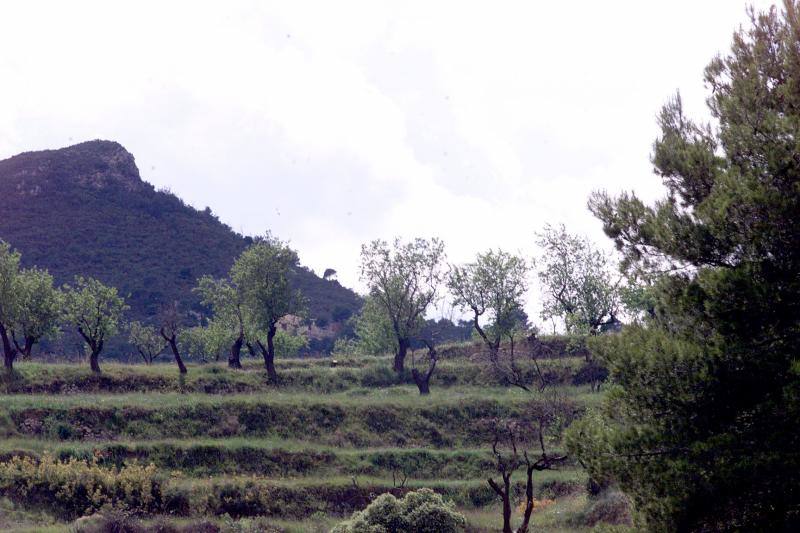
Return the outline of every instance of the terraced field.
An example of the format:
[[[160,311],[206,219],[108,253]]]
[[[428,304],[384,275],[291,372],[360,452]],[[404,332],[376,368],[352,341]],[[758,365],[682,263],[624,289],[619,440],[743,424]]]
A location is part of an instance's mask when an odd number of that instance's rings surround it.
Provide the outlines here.
[[[79,460],[110,473],[134,465],[154,465],[159,497],[149,502],[143,524],[165,532],[164,525],[189,531],[215,527],[237,531],[325,531],[384,491],[399,495],[412,488],[429,487],[453,500],[475,531],[499,530],[501,516],[497,498],[485,480],[496,473],[485,421],[498,418],[523,420],[542,407],[543,394],[494,385],[481,365],[459,356],[442,361],[433,377],[430,396],[420,396],[410,378],[398,379],[391,370],[389,358],[368,357],[340,360],[334,368],[328,359],[280,360],[281,386],[267,385],[262,368],[253,362],[238,372],[216,364],[192,365],[184,381],[172,365],[134,366],[106,364],[100,377],[77,365],[21,363],[15,376],[3,384],[0,406],[0,461],[29,456],[32,465],[47,457],[58,463]],[[535,475],[535,495],[542,503],[534,514],[535,527],[553,531],[589,529],[594,508],[602,503],[586,496],[586,475],[569,460],[561,468]],[[0,528],[69,530],[86,510],[23,489],[6,475],[1,481]],[[584,359],[577,357],[557,357],[540,362],[551,388],[561,390],[578,414],[599,397],[586,385],[575,383]],[[520,496],[523,492],[524,472],[514,477]]]

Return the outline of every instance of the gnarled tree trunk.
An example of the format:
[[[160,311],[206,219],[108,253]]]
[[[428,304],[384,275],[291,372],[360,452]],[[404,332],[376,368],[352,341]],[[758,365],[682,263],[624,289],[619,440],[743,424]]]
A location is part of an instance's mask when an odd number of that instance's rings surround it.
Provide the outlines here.
[[[394,370],[401,374],[404,372],[404,363],[407,352],[410,344],[408,339],[399,339],[398,344],[398,349],[394,361]]]
[[[8,332],[3,324],[0,324],[0,337],[2,340],[2,344],[4,355],[4,367],[9,374],[13,371],[13,363],[17,354],[17,350],[12,345],[8,335]]]
[[[167,335],[163,327],[161,333],[162,337],[167,341],[174,356],[177,365],[178,365],[180,374],[187,374],[187,369],[183,361],[178,349],[176,336],[174,333],[171,335]]]
[[[267,333],[267,345],[266,349],[259,340],[258,344],[263,354],[265,367],[267,371],[269,379],[273,383],[277,383],[278,378],[274,363],[274,338],[277,332],[277,329],[275,325],[271,325]]]
[[[242,346],[244,342],[244,337],[240,335],[233,344],[229,354],[228,365],[230,368],[241,369],[242,367],[240,360],[240,354]]]
[[[420,373],[416,368],[412,368],[412,376],[418,388],[421,395],[426,395],[430,393],[430,379],[435,369],[437,361],[437,353],[432,344],[425,342],[428,348],[429,360],[429,366],[428,371],[424,374]]]
[[[90,365],[92,372],[96,373],[100,373],[101,371],[99,364],[99,356],[102,350],[103,343],[101,341],[98,345],[91,347],[90,361]]]

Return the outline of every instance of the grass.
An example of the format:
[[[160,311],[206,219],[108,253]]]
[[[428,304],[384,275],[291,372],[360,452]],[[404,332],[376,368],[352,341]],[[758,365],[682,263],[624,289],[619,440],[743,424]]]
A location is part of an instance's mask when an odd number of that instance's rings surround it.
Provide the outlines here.
[[[191,530],[193,520],[208,519],[223,530],[328,531],[335,523],[364,506],[377,494],[429,487],[452,499],[469,520],[471,531],[498,531],[501,512],[485,478],[496,475],[485,423],[496,417],[525,420],[542,407],[546,395],[495,385],[481,363],[468,358],[475,346],[445,346],[427,397],[420,395],[408,376],[399,379],[391,370],[391,357],[341,357],[333,368],[330,359],[279,359],[280,385],[268,384],[259,361],[247,360],[242,371],[232,370],[220,363],[190,364],[188,376],[181,381],[173,364],[139,365],[104,363],[99,377],[80,365],[27,362],[17,365],[13,381],[0,384],[0,440],[0,457],[18,454],[94,460],[103,468],[152,463],[164,477],[166,517],[140,517],[145,525],[165,520]],[[555,498],[556,503],[535,513],[533,529],[549,531],[586,531],[580,521],[592,504],[583,491],[587,477],[577,464],[567,463],[560,470],[535,473],[535,492],[538,498]],[[601,399],[588,385],[575,385],[574,378],[585,359],[567,355],[539,361],[552,380],[548,391],[559,390],[578,414]],[[0,530],[68,531],[71,524],[51,518],[45,506],[33,509],[6,501],[0,505]],[[517,496],[524,493],[522,470],[512,478]],[[552,442],[551,452],[562,452],[558,442]],[[266,522],[245,517],[264,514]]]

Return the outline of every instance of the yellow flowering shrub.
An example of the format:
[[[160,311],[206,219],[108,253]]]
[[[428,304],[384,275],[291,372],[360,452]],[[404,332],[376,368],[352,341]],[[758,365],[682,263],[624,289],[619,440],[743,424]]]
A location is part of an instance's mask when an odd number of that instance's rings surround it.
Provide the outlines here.
[[[552,504],[556,503],[554,499],[549,499],[545,498],[540,500],[535,498],[533,500],[533,512],[535,513],[541,511]],[[526,502],[522,501],[518,506],[517,511],[521,514],[525,512],[526,506]]]
[[[120,469],[109,469],[101,467],[94,461],[89,462],[72,458],[66,461],[59,461],[45,453],[40,459],[28,457],[14,457],[0,464],[0,494],[17,501],[45,505],[67,518],[95,512],[105,505],[145,512],[157,510],[161,504],[162,481],[154,465],[144,466],[134,464]]]

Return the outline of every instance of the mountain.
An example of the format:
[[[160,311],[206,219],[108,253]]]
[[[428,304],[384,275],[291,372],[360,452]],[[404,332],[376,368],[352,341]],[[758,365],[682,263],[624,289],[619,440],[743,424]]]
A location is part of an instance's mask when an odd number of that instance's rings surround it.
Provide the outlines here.
[[[141,179],[133,155],[116,142],[95,140],[60,149],[23,153],[0,162],[0,237],[22,253],[24,265],[47,268],[61,284],[77,274],[92,276],[117,287],[131,306],[129,318],[143,320],[154,315],[165,302],[178,301],[190,308],[201,309],[198,299],[191,291],[200,275],[208,274],[219,277],[226,273],[237,256],[252,240],[233,231],[207,208],[203,211],[196,210],[171,193],[160,191]],[[309,317],[329,322],[344,319],[361,307],[360,297],[334,280],[324,280],[303,266],[296,274],[295,283],[309,301]]]

